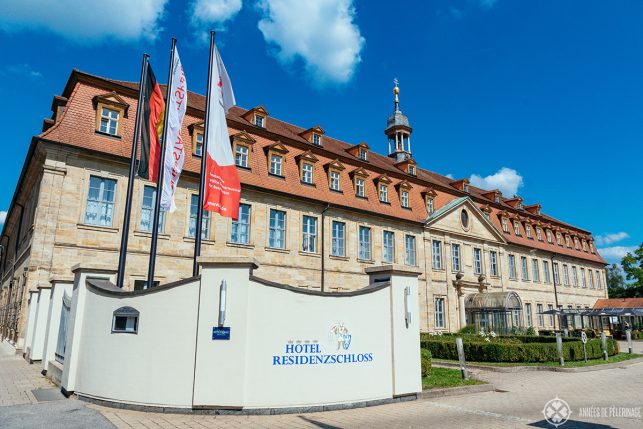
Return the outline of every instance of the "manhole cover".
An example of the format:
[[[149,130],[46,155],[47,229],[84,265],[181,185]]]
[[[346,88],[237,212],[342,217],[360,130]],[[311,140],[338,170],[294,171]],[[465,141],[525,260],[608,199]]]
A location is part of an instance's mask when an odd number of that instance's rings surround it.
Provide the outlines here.
[[[38,402],[53,401],[61,400],[66,399],[59,389],[55,388],[48,388],[44,389],[37,389],[31,390]]]

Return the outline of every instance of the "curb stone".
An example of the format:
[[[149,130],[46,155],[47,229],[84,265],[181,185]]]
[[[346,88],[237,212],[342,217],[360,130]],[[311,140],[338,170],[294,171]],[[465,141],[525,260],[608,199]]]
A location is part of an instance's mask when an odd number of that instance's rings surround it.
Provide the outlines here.
[[[497,390],[493,384],[480,384],[478,385],[463,386],[457,387],[445,388],[441,388],[426,390],[418,394],[418,399],[431,399],[450,396],[455,396],[478,393],[487,392]]]
[[[471,369],[494,372],[509,373],[532,371],[568,372],[584,372],[597,371],[624,367],[633,365],[643,363],[643,357],[634,359],[606,364],[602,364],[585,367],[572,367],[574,368],[555,366],[501,366],[483,365],[467,364],[467,368]],[[433,361],[432,365],[437,367],[450,368],[460,368],[459,363]]]

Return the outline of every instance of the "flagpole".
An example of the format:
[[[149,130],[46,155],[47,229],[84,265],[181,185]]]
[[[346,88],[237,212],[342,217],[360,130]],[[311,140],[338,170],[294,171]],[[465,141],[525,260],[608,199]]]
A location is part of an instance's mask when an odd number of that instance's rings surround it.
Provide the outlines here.
[[[155,260],[157,251],[158,232],[160,217],[160,207],[162,196],[162,191],[165,167],[165,156],[169,118],[169,109],[174,107],[169,105],[170,98],[173,79],[173,74],[174,58],[176,43],[176,39],[172,37],[170,62],[168,76],[165,101],[165,112],[163,126],[160,158],[157,182],[155,204],[150,251],[147,282],[147,288],[152,288],[154,285]]]
[[[143,110],[144,100],[144,93],[147,77],[146,69],[147,69],[149,54],[143,54],[141,73],[139,84],[139,92],[138,101],[132,146],[131,158],[123,224],[121,238],[121,244],[119,254],[117,277],[117,287],[122,288],[124,281],[124,274],[125,270],[131,214],[131,209],[136,169],[135,167],[138,149],[138,143],[140,135],[140,127]]]
[[[193,263],[193,276],[197,276],[199,271],[197,261],[201,251],[202,231],[203,203],[203,199],[205,191],[206,175],[206,160],[208,152],[207,143],[208,145],[208,135],[209,129],[208,125],[211,99],[211,80],[214,58],[215,37],[216,31],[210,31],[210,47],[209,64],[207,81],[206,104],[204,123],[204,131],[202,153],[201,159],[200,178],[198,199],[196,225],[195,240],[195,245]]]

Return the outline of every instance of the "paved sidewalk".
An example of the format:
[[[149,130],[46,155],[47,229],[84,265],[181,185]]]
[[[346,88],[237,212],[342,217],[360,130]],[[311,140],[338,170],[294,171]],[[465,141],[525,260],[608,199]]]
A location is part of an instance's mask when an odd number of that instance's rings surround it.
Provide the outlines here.
[[[39,373],[37,365],[29,365],[20,357],[12,355],[14,349],[3,343],[0,347],[0,398],[5,406],[0,406],[0,428],[119,428],[362,428],[418,428],[431,427],[443,429],[482,428],[553,428],[544,419],[542,411],[547,401],[559,397],[567,401],[572,409],[572,418],[560,429],[585,428],[598,429],[643,427],[643,418],[639,417],[601,417],[597,418],[579,417],[580,408],[589,407],[609,410],[613,407],[643,408],[643,362],[626,367],[593,372],[572,373],[534,372],[512,373],[474,372],[478,377],[493,382],[499,391],[416,401],[367,408],[319,413],[269,416],[210,416],[206,415],[149,413],[115,409],[86,403],[72,399],[38,403],[31,393],[31,389],[52,387]]]

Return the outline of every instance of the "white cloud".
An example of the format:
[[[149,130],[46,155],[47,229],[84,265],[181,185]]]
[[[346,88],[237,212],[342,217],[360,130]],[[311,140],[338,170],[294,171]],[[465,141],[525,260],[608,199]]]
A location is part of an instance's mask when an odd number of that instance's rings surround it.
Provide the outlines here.
[[[122,40],[154,39],[159,29],[158,21],[162,18],[165,6],[168,0],[112,0],[108,1],[90,0],[21,0],[5,2],[0,10],[0,30],[11,32],[21,31],[27,29],[46,30],[79,43],[85,44],[100,41],[108,38]]]
[[[615,233],[600,235],[595,237],[596,244],[599,246],[608,245],[621,241],[630,237],[628,233],[624,232],[619,232]]]
[[[242,0],[192,0],[189,10],[190,12],[190,25],[202,35],[207,35],[210,29],[219,30],[224,29],[227,22],[231,20],[239,13],[242,8]]]
[[[478,0],[479,5],[483,8],[489,9],[493,7],[497,2],[497,0]]]
[[[352,0],[324,0],[312,1],[290,0],[260,0],[259,9],[263,15],[258,25],[266,41],[274,47],[273,53],[283,65],[289,66],[298,59],[303,61],[307,73],[318,86],[329,83],[346,83],[351,79],[361,59],[360,54],[365,42],[358,27],[354,22],[356,15]]]
[[[601,256],[607,260],[613,262],[618,262],[628,253],[634,252],[638,248],[635,246],[612,246],[614,247],[597,248],[598,251]]]
[[[452,173],[449,173],[444,176],[450,179],[454,179],[454,177]]]
[[[498,188],[505,197],[511,197],[517,193],[519,187],[523,186],[523,179],[515,169],[504,167],[494,174],[484,177],[474,174],[473,173],[469,179],[471,185],[484,189],[490,190]]]
[[[0,226],[4,225],[5,220],[6,218],[7,212],[5,211],[0,211]]]
[[[12,76],[27,77],[33,79],[38,79],[43,77],[41,72],[33,69],[29,64],[25,63],[12,64],[6,66],[0,70],[0,76]]]

